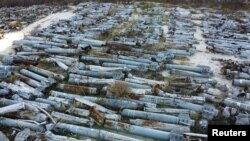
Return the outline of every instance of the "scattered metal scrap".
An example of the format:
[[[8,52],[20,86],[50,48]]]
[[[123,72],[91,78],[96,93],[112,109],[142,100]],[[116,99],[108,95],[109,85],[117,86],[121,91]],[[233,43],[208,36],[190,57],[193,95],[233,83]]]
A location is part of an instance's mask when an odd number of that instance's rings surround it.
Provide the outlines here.
[[[25,7],[13,7],[9,8],[9,7],[0,8],[0,18],[1,16],[0,23],[0,39],[4,37],[4,33],[8,33],[8,32],[20,30],[26,26],[41,18],[46,16],[52,13],[53,13],[64,10],[65,8],[65,6],[57,6],[39,5],[33,5],[35,6]]]
[[[2,58],[3,64],[0,68],[2,82],[0,84],[0,94],[3,98],[0,98],[0,125],[12,129],[16,141],[25,140],[30,137],[38,140],[42,138],[49,140],[75,140],[65,136],[55,135],[54,133],[63,134],[67,132],[90,138],[113,141],[118,140],[124,140],[137,141],[142,140],[140,136],[158,140],[185,141],[184,135],[190,138],[206,138],[205,134],[208,122],[215,122],[225,118],[224,122],[229,121],[234,124],[249,124],[249,84],[248,80],[249,68],[249,63],[226,62],[223,73],[235,79],[233,84],[246,87],[244,92],[245,96],[243,103],[239,98],[240,92],[232,90],[213,79],[213,69],[203,64],[196,66],[173,64],[173,60],[179,57],[187,57],[193,55],[196,51],[194,46],[197,42],[193,35],[195,29],[191,23],[190,16],[193,11],[182,8],[153,7],[143,11],[145,18],[136,19],[130,30],[126,29],[114,38],[107,40],[98,40],[97,37],[111,31],[121,24],[127,24],[131,21],[130,16],[134,14],[138,5],[121,5],[106,3],[82,3],[77,6],[76,16],[71,19],[63,20],[24,38],[23,40],[14,42],[17,51],[15,55],[7,55]],[[166,69],[171,75],[165,79],[158,71]],[[167,14],[168,33],[162,25],[162,20]],[[157,46],[162,43],[172,45],[153,49],[147,48]],[[143,33],[133,38],[136,35],[125,36],[131,31]],[[230,96],[232,92],[239,94],[237,98]],[[124,132],[137,136],[128,136],[120,133]],[[8,136],[1,135],[6,141]],[[110,9],[117,11],[112,13]],[[157,15],[152,17],[150,14]],[[164,15],[161,13],[169,13]]]

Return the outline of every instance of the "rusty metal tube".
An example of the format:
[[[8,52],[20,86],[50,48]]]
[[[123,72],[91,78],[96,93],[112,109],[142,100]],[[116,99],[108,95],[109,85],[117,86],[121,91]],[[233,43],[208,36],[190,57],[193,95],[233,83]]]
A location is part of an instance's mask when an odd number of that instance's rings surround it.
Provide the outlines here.
[[[29,66],[29,68],[28,69],[32,71],[40,74],[48,77],[54,78],[60,80],[62,80],[66,78],[61,74],[57,74],[53,72],[46,70],[33,66]]]
[[[26,83],[31,86],[40,90],[45,90],[43,89],[47,86],[45,85],[44,85],[41,83],[28,77],[22,75],[18,73],[15,73],[16,76],[22,81]]]
[[[69,91],[75,93],[79,93],[84,95],[87,94],[97,94],[97,88],[84,86],[79,85],[63,84],[59,84],[57,85],[57,89],[58,89],[62,91],[66,91],[64,90]]]
[[[84,124],[88,124],[89,122],[89,120],[84,118],[81,118],[67,114],[62,113],[53,111],[51,114],[52,116],[57,118],[59,119],[63,119],[61,120],[66,121],[70,123],[79,125]]]

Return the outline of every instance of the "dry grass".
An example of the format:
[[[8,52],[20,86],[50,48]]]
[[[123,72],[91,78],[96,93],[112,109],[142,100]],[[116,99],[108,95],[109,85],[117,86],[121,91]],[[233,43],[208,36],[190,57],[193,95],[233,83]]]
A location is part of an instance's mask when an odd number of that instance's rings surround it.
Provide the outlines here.
[[[4,81],[7,83],[13,83],[16,79],[17,81],[17,76],[13,75],[12,75],[8,77],[3,80]]]
[[[112,96],[112,97],[119,98],[129,98],[133,97],[133,95],[131,91],[131,88],[126,83],[122,82],[115,82],[115,83],[109,86],[108,89]]]
[[[13,29],[17,29],[21,27],[22,25],[22,23],[18,20],[14,21],[13,21],[9,23],[10,28]]]
[[[148,27],[146,30],[147,33],[153,33],[154,32],[154,28],[152,27]]]
[[[130,37],[133,38],[137,37],[142,36],[142,33],[137,31],[135,31],[131,30],[135,27],[132,27],[135,25],[136,21],[135,19],[130,19],[130,20],[124,23],[117,25],[113,31],[113,35],[117,37],[118,36],[124,36],[130,38]],[[133,13],[132,16],[130,17],[133,17]]]
[[[113,56],[109,54],[101,52],[98,52],[94,50],[90,50],[89,53],[90,55],[98,57],[109,58],[113,58]]]
[[[108,16],[114,16],[118,11],[118,7],[113,7],[111,8],[110,8],[108,12]]]
[[[0,39],[4,38],[4,30],[2,29],[0,29]]]
[[[108,40],[113,38],[111,30],[108,30],[102,33],[95,38],[98,40]]]
[[[140,4],[140,8],[143,10],[147,10],[152,8],[156,5],[153,5],[156,3],[148,2],[143,2]]]
[[[185,60],[179,62],[180,66],[181,65],[191,66],[193,64],[187,61],[183,61]]]
[[[68,73],[53,63],[49,63],[41,60],[41,62],[40,60],[37,66],[37,67],[50,71],[60,74],[64,75],[66,78],[68,75]]]
[[[148,45],[144,47],[145,50],[154,51],[165,51],[167,47],[167,46],[164,45],[160,43],[158,44]]]
[[[162,24],[167,24],[169,20],[169,15],[163,15],[162,18]]]
[[[187,57],[185,56],[175,56],[175,60],[181,60],[182,61],[187,60]]]
[[[97,36],[96,39],[100,40],[104,40],[108,41],[109,40],[113,40],[114,38],[115,37],[116,37],[122,34],[123,31],[129,31],[129,29],[131,29],[135,22],[136,21],[132,21],[132,20],[130,21],[116,25],[110,29]],[[126,34],[127,37],[132,37],[137,36],[138,33],[137,33],[133,31],[130,32],[132,33],[128,32]]]
[[[117,25],[112,28],[102,33],[96,37],[96,39],[101,40],[113,40],[113,39],[118,33],[119,35],[119,31],[121,30],[119,27],[119,25]]]
[[[200,133],[202,130],[201,126],[200,125],[199,123],[198,125],[198,121],[200,121],[202,117],[202,115],[200,113],[196,113],[196,114],[191,115],[191,120],[192,118],[195,122],[196,120],[196,123],[192,130],[192,131]]]
[[[142,75],[144,76],[142,77],[146,77],[144,78],[155,80],[164,81],[164,77],[161,76],[163,75],[159,72],[153,71],[148,71]]]
[[[0,34],[4,34],[4,30],[2,29],[0,29]]]
[[[39,61],[38,65],[37,66],[37,67],[42,68],[47,70],[54,67],[56,66],[52,63],[50,63],[43,61]]]

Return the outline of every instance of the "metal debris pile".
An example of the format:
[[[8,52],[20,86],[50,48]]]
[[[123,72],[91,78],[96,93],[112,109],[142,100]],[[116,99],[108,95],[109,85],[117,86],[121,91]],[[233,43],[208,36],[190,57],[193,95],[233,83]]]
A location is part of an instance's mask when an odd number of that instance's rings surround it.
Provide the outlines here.
[[[172,63],[180,57],[186,58],[196,53],[196,49],[194,45],[198,42],[193,36],[195,29],[190,20],[190,15],[193,11],[181,8],[154,7],[138,12],[139,5],[121,5],[105,3],[82,3],[77,6],[76,16],[71,19],[60,21],[43,30],[37,31],[21,40],[13,43],[16,54],[3,56],[0,76],[3,80],[0,84],[0,94],[3,98],[0,98],[0,126],[8,128],[3,131],[7,136],[0,134],[2,138],[8,138],[18,140],[25,140],[29,138],[36,140],[46,139],[51,141],[60,140],[74,140],[65,134],[72,133],[88,139],[111,140],[109,141],[124,140],[137,141],[146,139],[180,141],[184,141],[187,137],[191,139],[196,138],[206,138],[205,134],[208,123],[225,122],[229,124],[249,124],[249,100],[241,101],[238,97],[234,98],[230,96],[231,90],[228,86],[213,79],[213,69],[205,64],[194,66]],[[124,36],[131,31],[143,33],[133,38]],[[148,49],[148,45],[157,45],[162,42],[164,47],[152,50]],[[107,40],[97,40],[102,36],[108,33],[114,33],[111,38],[107,34]],[[125,29],[119,32],[112,32],[122,24]],[[160,72],[167,69],[169,74],[166,78]],[[135,15],[149,18],[131,19]],[[247,65],[244,69],[236,67],[238,71],[249,70]],[[166,16],[170,18],[164,22],[160,22]],[[150,13],[157,16],[150,17]],[[132,26],[126,26],[132,22]],[[167,29],[164,24],[168,25]],[[172,46],[164,46],[169,44]]]
[[[8,32],[20,30],[28,25],[32,23],[38,19],[40,19],[52,13],[59,12],[57,11],[61,11],[66,8],[63,6],[56,6],[38,5],[33,5],[35,6],[26,7],[22,7],[0,8],[0,18],[1,16],[0,23],[0,39],[4,37],[4,33],[8,33]]]
[[[222,14],[217,12],[205,14],[203,25],[204,36],[206,37],[206,41],[208,45],[208,49],[212,52],[220,53],[223,54],[239,56],[240,57],[249,59],[250,51],[250,44],[249,37],[248,33],[250,32],[250,24],[249,20],[250,16],[249,12],[243,11],[238,11],[240,12],[236,12],[232,15],[233,14]]]
[[[178,8],[173,9],[169,15],[169,21],[168,25],[169,29],[168,31],[168,35],[166,38],[167,43],[171,45],[173,52],[175,49],[176,54],[180,55],[181,56],[189,56],[194,54],[195,52],[195,44],[199,44],[198,43],[194,37],[194,32],[195,34],[196,29],[194,25],[191,21],[191,13],[189,10],[177,7]]]
[[[223,63],[224,67],[223,65],[221,72],[222,71],[225,76],[226,74],[226,78],[232,80],[233,78],[233,85],[243,87],[245,87],[247,90],[250,85],[249,81],[250,79],[250,66],[249,61],[241,61],[223,60],[219,60]]]

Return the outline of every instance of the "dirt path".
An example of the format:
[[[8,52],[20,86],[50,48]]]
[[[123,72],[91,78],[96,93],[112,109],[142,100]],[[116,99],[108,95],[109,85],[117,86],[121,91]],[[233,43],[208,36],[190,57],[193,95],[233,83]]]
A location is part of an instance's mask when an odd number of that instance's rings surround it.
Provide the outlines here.
[[[68,19],[74,16],[73,10],[74,8],[69,9],[71,10],[56,13],[49,15],[44,18],[37,21],[29,25],[20,31],[14,32],[9,33],[5,34],[4,38],[0,40],[0,54],[3,55],[9,54],[13,52],[12,48],[11,48],[13,41],[18,40],[19,40],[23,39],[25,35],[29,35],[30,34],[32,30],[36,29],[40,29],[45,28],[52,24],[54,22],[56,22],[63,19]]]

